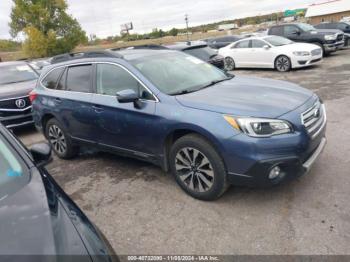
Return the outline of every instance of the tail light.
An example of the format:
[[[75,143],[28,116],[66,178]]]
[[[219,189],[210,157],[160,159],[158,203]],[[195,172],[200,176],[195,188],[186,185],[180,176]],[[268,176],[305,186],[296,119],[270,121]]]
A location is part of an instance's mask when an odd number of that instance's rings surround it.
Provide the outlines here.
[[[32,104],[34,101],[37,97],[38,96],[36,92],[34,90],[30,92],[29,95],[29,99],[31,102]]]

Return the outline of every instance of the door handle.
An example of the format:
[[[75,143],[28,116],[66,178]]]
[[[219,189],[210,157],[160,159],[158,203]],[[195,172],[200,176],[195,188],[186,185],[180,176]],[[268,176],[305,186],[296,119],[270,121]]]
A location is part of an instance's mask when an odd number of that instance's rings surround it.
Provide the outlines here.
[[[62,103],[62,100],[59,98],[55,98],[54,102],[55,101],[57,103]]]
[[[104,110],[101,106],[95,105],[92,107],[96,113],[100,113],[104,111]]]

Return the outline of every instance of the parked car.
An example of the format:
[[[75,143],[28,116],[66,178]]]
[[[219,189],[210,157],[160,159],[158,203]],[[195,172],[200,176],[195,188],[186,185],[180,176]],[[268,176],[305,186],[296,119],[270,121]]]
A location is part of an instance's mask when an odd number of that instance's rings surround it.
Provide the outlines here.
[[[234,42],[242,38],[243,37],[235,35],[231,35],[229,36],[223,36],[219,37],[211,38],[205,40],[210,48],[217,49],[221,48],[233,43]]]
[[[231,75],[205,62],[185,53],[171,50],[143,50],[139,49],[116,52],[101,52],[101,57],[95,52],[94,57],[89,53],[85,56],[66,55],[66,60],[46,68],[30,96],[33,105],[35,124],[45,135],[60,158],[68,159],[77,155],[80,146],[85,145],[151,162],[171,172],[182,189],[193,197],[203,200],[217,199],[230,184],[239,185],[262,186],[274,185],[307,173],[326,144],[325,133],[326,119],[325,108],[321,100],[312,92],[292,83],[266,79]]]
[[[341,30],[344,34],[344,38],[345,46],[349,46],[350,44],[350,22],[328,22],[326,23],[322,23],[315,26],[315,28],[320,29],[334,29]]]
[[[218,55],[217,51],[211,48],[204,42],[200,41],[201,42],[179,43],[172,45],[167,45],[166,47],[170,49],[184,52],[198,58],[211,64],[221,69],[224,69],[224,58],[220,55]]]
[[[281,72],[285,72],[292,69],[310,66],[322,60],[322,49],[316,45],[305,43],[296,43],[286,38],[277,36],[267,36],[263,37],[253,37],[246,39],[240,40],[230,45],[219,50],[219,54],[225,57],[226,70],[233,70],[236,68],[274,68]]]
[[[0,64],[0,123],[9,128],[13,128],[33,124],[32,113],[31,114],[32,108],[29,98],[29,92],[33,90],[39,75],[26,61],[18,61],[16,62],[4,62]]]
[[[42,59],[38,59],[30,60],[28,61],[29,65],[33,68],[40,74],[45,66],[47,66],[51,64],[50,62],[50,58],[40,58]]]
[[[273,35],[282,36],[296,42],[302,42],[315,44],[322,48],[324,56],[332,52],[334,52],[338,49],[344,46],[344,36],[343,32],[339,30],[327,29],[323,30],[321,29],[317,29],[311,25],[303,23],[290,23],[288,24],[283,24],[270,27],[268,31],[268,35]]]
[[[0,204],[1,236],[0,255],[8,258],[12,255],[33,255],[37,256],[52,255],[73,255],[81,261],[110,261],[117,260],[113,250],[107,240],[99,230],[86,216],[58,185],[44,167],[51,159],[51,148],[47,143],[33,145],[29,151],[7,130],[0,123]],[[27,257],[27,261],[38,261],[38,257]]]

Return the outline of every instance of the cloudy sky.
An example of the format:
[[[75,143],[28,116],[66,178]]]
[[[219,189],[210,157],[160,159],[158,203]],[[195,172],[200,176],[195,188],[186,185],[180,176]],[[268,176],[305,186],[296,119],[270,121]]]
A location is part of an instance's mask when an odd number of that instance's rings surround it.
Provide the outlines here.
[[[84,30],[89,34],[95,34],[100,37],[119,34],[120,30],[120,24],[132,21],[136,32],[142,33],[150,31],[155,27],[167,30],[173,27],[184,28],[184,15],[187,13],[190,19],[190,25],[196,25],[218,21],[226,19],[231,19],[267,13],[273,11],[282,11],[293,8],[306,7],[310,4],[321,0],[214,0],[198,0],[196,1],[186,0],[85,0],[68,0],[69,8],[69,13],[73,15],[81,24]],[[8,27],[9,17],[13,0],[0,0],[0,38],[9,38]]]

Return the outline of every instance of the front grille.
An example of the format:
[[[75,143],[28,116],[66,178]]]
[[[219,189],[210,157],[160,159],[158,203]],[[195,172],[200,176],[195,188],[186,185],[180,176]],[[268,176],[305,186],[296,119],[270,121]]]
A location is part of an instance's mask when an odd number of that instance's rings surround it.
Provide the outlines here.
[[[323,128],[326,122],[326,114],[324,105],[319,102],[321,101],[317,101],[314,105],[303,113],[301,115],[302,124],[304,125],[308,133],[311,137],[311,138],[315,138]]]
[[[316,56],[321,54],[322,52],[323,51],[319,48],[317,49],[315,49],[311,51],[312,56]]]
[[[0,100],[0,112],[1,110],[1,109],[8,110],[8,109],[13,110],[21,110],[30,106],[31,106],[31,103],[28,96],[24,97],[14,98],[4,100]],[[16,106],[16,101],[19,101],[17,100],[23,100],[21,101],[22,103],[20,108],[17,104]],[[23,103],[24,101],[24,105]]]
[[[342,41],[344,36],[343,34],[339,34],[337,37],[337,41]]]

